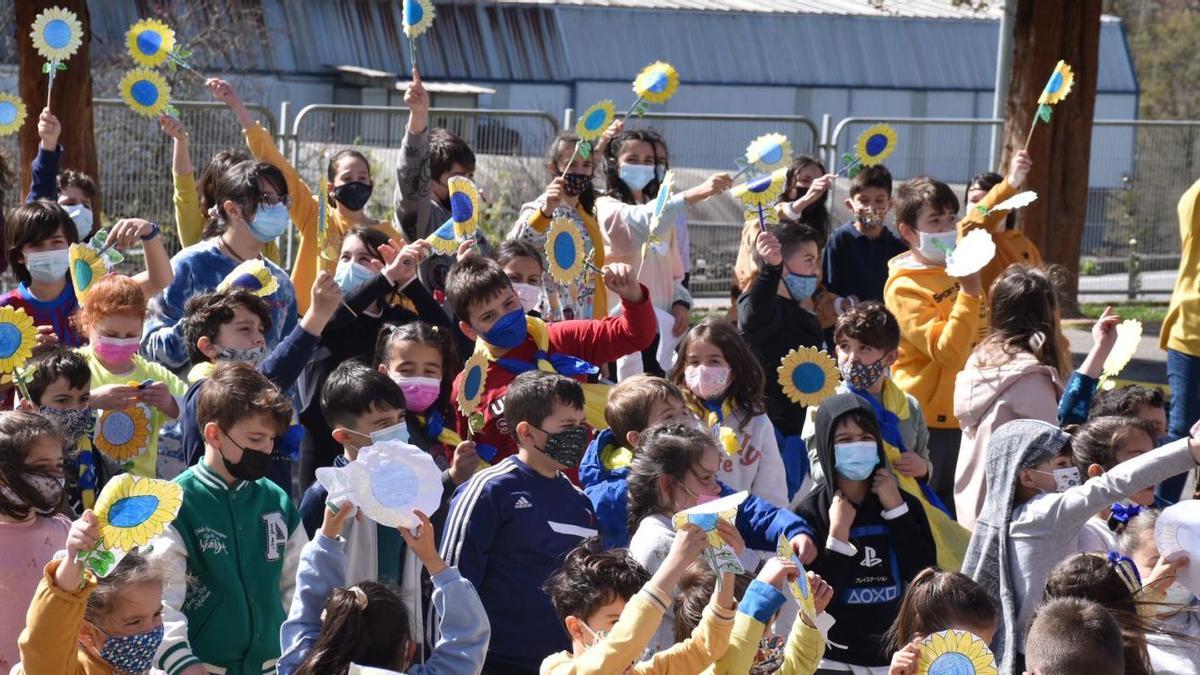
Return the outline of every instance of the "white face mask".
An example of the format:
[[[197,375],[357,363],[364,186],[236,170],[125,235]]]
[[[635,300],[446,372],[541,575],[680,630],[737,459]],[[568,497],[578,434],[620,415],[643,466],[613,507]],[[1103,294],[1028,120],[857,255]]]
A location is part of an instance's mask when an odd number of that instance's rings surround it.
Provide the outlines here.
[[[82,204],[77,204],[66,208],[68,214],[76,227],[77,237],[80,242],[91,232],[93,225],[93,212],[87,207]]]
[[[44,283],[51,283],[63,279],[69,269],[69,250],[65,249],[32,252],[25,255],[25,265],[33,281]]]
[[[1164,603],[1168,605],[1188,607],[1196,598],[1195,594],[1189,588],[1178,581],[1174,581],[1165,591]]]
[[[541,295],[542,291],[540,287],[530,284],[515,282],[512,285],[518,297],[525,312],[528,313],[536,310],[541,301]]]
[[[1074,467],[1065,467],[1063,468],[1058,468],[1048,472],[1035,469],[1030,469],[1031,471],[1052,476],[1055,483],[1055,492],[1061,493],[1071,488],[1076,487],[1082,484],[1078,468]]]
[[[937,233],[918,232],[919,238],[918,250],[924,257],[937,264],[945,264],[948,256],[955,249],[957,241],[957,232],[953,230],[947,232]]]

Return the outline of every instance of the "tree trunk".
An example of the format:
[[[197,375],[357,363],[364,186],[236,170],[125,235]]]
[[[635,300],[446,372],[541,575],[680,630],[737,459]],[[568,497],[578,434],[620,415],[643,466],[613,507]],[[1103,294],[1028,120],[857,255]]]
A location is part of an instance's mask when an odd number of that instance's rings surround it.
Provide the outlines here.
[[[75,12],[82,26],[83,38],[81,46],[65,63],[67,70],[56,73],[50,109],[62,123],[62,130],[59,142],[65,150],[59,168],[69,168],[84,172],[96,179],[98,193],[92,204],[92,211],[101,214],[99,174],[93,127],[92,84],[90,69],[90,20],[86,0],[21,0],[15,3],[15,19],[19,60],[19,83],[20,95],[28,111],[28,117],[20,132],[21,193],[27,193],[31,178],[30,165],[38,150],[37,120],[46,103],[48,76],[42,73],[44,58],[32,47],[31,30],[36,16],[46,8],[57,6]]]
[[[1038,193],[1039,199],[1019,213],[1025,232],[1049,263],[1062,265],[1069,271],[1064,314],[1077,314],[1078,270],[1087,203],[1090,154],[1099,62],[1101,0],[1073,0],[1066,2],[1019,0],[1015,22],[1011,84],[1006,107],[1004,142],[1005,167],[1013,154],[1024,146],[1037,108],[1037,100],[1058,60],[1065,60],[1075,73],[1074,85],[1068,97],[1054,106],[1050,125],[1039,122],[1029,147],[1034,165],[1026,186]]]

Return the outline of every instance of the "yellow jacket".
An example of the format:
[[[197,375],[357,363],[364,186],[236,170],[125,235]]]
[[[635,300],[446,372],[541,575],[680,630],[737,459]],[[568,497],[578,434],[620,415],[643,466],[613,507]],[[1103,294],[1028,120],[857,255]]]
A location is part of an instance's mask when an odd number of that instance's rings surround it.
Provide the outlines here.
[[[1200,223],[1200,181],[1196,181],[1182,196],[1177,206],[1181,239],[1181,259],[1176,283],[1167,315],[1163,322],[1160,335],[1160,348],[1175,350],[1191,356],[1200,356],[1200,239],[1195,236]]]
[[[1041,257],[1036,248],[1020,230],[1004,231],[1003,224],[1010,212],[1006,211],[993,212],[983,215],[977,210],[980,205],[988,208],[1018,193],[1018,189],[1011,187],[1006,178],[993,187],[979,204],[974,207],[969,207],[966,214],[957,225],[960,238],[976,228],[990,233],[997,249],[995,257],[980,272],[985,299],[989,295],[993,281],[1012,263],[1024,263],[1034,265],[1041,263]],[[1028,249],[1032,249],[1036,262],[1029,259]]]
[[[271,136],[261,125],[256,123],[255,127],[244,132],[248,147],[256,158],[280,169],[284,174],[292,204],[289,213],[293,223],[299,231],[300,241],[292,269],[291,278],[293,285],[297,290],[296,295],[299,314],[305,314],[312,296],[309,292],[319,269],[334,271],[336,267],[336,260],[323,260],[318,269],[317,232],[319,210],[318,199],[324,199],[325,195],[314,195],[295,170],[280,153]],[[336,208],[331,207],[326,209],[327,217],[327,246],[340,251],[343,236],[355,226],[343,218]],[[404,236],[392,226],[390,222],[383,221],[372,226],[400,244],[406,244]]]
[[[60,562],[56,560],[46,564],[43,578],[39,583],[27,612],[27,624],[19,639],[21,663],[13,668],[12,675],[110,675],[114,673],[113,668],[80,646],[77,640],[79,628],[83,622],[88,598],[96,586],[96,578],[87,572],[83,587],[75,592],[66,592],[55,586],[54,575]]]
[[[177,233],[181,247],[187,247],[200,242],[207,216],[202,212],[194,173],[180,174],[172,172],[174,189],[173,200]],[[277,242],[272,241],[263,246],[263,255],[277,264],[282,264]]]
[[[759,649],[766,625],[748,614],[739,612],[735,618],[728,651],[722,659],[705,673],[713,675],[741,675],[749,673]],[[775,675],[811,675],[815,673],[825,652],[825,640],[817,629],[807,624],[801,616],[797,615],[784,649],[784,661]]]

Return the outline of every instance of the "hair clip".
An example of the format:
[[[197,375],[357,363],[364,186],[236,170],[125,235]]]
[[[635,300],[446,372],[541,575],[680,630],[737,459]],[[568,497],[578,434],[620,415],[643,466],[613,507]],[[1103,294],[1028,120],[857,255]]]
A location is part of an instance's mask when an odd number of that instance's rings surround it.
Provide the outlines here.
[[[348,592],[352,593],[355,597],[355,605],[362,611],[366,611],[368,604],[368,598],[365,592],[357,585],[347,589]]]
[[[1107,560],[1110,566],[1123,581],[1131,594],[1135,594],[1142,589],[1142,584],[1140,575],[1134,562],[1128,557],[1111,550],[1107,552]]]
[[[1110,508],[1111,514],[1108,520],[1110,528],[1114,530],[1120,525],[1127,525],[1130,520],[1140,514],[1142,510],[1141,506],[1134,504],[1127,505],[1119,503],[1113,503]]]

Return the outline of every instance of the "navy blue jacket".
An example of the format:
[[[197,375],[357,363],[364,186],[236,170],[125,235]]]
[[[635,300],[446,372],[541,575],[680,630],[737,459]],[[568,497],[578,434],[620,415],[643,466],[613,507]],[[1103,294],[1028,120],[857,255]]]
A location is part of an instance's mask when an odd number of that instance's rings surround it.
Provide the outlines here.
[[[908,250],[907,244],[885,227],[879,238],[873,240],[857,230],[851,221],[837,228],[830,236],[823,253],[823,281],[826,289],[840,297],[855,296],[861,301],[883,301],[883,289],[888,276],[888,260]]]

